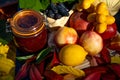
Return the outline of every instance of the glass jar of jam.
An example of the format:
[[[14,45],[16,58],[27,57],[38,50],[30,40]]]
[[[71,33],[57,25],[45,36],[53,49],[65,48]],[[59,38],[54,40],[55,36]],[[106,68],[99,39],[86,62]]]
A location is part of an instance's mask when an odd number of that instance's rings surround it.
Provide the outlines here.
[[[17,47],[21,50],[25,52],[29,52],[31,53],[36,52],[42,49],[45,45],[47,41],[47,30],[46,30],[44,22],[43,23],[44,18],[40,13],[32,10],[22,10],[18,12],[13,16],[13,17],[11,21],[11,27],[14,37],[14,41]]]

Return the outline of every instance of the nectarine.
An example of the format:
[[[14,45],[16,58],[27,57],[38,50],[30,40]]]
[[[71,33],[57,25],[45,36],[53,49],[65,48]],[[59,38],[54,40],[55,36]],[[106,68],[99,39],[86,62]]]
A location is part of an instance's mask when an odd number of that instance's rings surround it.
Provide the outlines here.
[[[81,36],[79,40],[79,44],[83,46],[88,53],[88,54],[93,56],[97,54],[102,50],[103,46],[103,40],[101,36],[94,31],[87,31],[85,32],[81,35]]]
[[[77,42],[78,36],[78,35],[75,29],[74,28],[66,27],[67,26],[63,27],[60,28],[56,31],[54,39],[55,39],[55,43],[59,46],[63,46],[67,44],[73,44]]]

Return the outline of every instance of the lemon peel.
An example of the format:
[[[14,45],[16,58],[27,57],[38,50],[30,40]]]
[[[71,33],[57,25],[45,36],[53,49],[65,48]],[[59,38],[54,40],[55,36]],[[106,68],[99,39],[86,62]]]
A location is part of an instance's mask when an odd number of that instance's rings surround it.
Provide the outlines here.
[[[86,58],[86,55],[89,53],[86,51],[85,50],[82,46],[75,44],[69,44],[65,46],[60,50],[59,55],[59,59],[61,62],[62,63],[69,66],[75,66],[83,63]]]

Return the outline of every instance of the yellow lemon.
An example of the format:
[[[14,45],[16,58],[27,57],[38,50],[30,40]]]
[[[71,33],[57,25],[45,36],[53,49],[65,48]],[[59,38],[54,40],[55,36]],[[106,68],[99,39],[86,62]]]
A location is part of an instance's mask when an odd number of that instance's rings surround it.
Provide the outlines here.
[[[99,23],[104,23],[106,20],[106,15],[101,14],[97,14],[96,17],[96,21]]]
[[[76,66],[82,63],[83,63],[83,62],[86,58],[86,54],[87,56],[88,52],[86,52],[82,46],[75,44],[69,44],[61,48],[60,52],[59,53],[59,59],[61,62],[62,63],[65,65],[72,66]]]
[[[107,27],[107,24],[105,23],[101,23],[96,25],[96,30],[98,33],[102,33],[106,31]]]
[[[107,18],[106,23],[109,25],[114,23],[115,22],[115,18],[114,17],[109,15],[110,16],[105,17]]]

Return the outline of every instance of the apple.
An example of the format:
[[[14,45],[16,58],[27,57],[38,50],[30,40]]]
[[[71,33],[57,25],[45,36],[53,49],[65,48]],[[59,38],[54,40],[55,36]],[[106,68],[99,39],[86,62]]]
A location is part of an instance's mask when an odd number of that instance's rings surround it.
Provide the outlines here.
[[[60,27],[56,32],[54,38],[56,45],[60,47],[65,45],[68,44],[75,44],[77,42],[78,36],[78,35],[75,29],[74,28],[63,26],[65,27]]]
[[[81,36],[79,40],[79,44],[84,47],[84,48],[88,53],[89,55],[93,56],[97,54],[102,50],[103,46],[103,40],[101,36],[97,33],[94,31],[85,31]]]
[[[88,13],[84,11],[81,12],[77,11],[73,11],[75,12],[71,15],[67,24],[71,27],[75,29],[78,33],[78,35],[80,35],[85,31],[87,30],[89,23],[87,20],[87,17]]]
[[[112,24],[107,26],[107,28],[105,32],[101,34],[100,34],[103,39],[109,39],[115,36],[117,32],[117,27],[116,23],[114,23]]]

